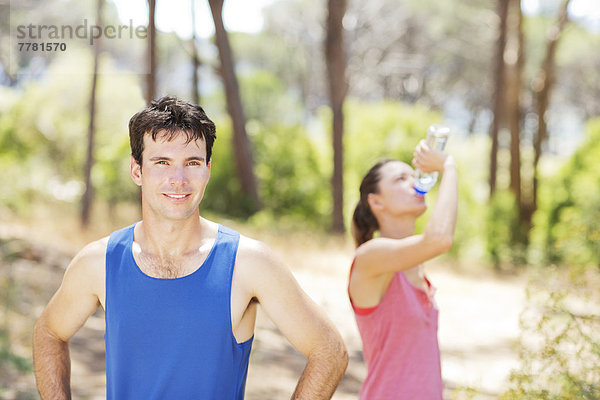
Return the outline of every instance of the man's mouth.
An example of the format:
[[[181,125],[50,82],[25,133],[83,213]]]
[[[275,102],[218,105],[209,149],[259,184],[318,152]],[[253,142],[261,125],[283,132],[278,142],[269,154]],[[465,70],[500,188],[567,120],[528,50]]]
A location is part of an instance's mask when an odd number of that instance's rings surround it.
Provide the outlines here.
[[[181,199],[185,198],[189,196],[189,194],[170,194],[164,193],[165,196],[172,199]]]

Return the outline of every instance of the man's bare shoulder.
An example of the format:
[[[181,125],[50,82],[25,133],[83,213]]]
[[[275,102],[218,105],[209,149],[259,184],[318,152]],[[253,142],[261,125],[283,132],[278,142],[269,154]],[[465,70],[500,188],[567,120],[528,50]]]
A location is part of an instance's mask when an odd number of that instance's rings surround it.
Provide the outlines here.
[[[91,242],[81,249],[74,258],[72,264],[74,263],[78,265],[93,266],[96,264],[100,263],[104,266],[106,252],[108,244],[109,237],[108,236],[101,239]]]
[[[240,238],[238,247],[238,251],[243,253],[248,256],[255,256],[264,253],[273,252],[264,242],[249,237],[242,234],[240,234]]]
[[[244,278],[248,279],[252,282],[265,282],[272,279],[280,279],[286,276],[291,276],[291,272],[289,268],[282,258],[270,247],[264,242],[241,235],[240,238],[236,260],[236,269],[243,274]]]
[[[66,273],[72,279],[88,287],[95,293],[102,292],[102,288],[104,284],[106,251],[109,237],[105,237],[88,244],[79,251],[68,266]]]
[[[268,245],[261,241],[242,235],[240,235],[237,257],[236,258],[238,263],[242,263],[250,268],[254,268],[280,262],[279,261],[275,253]]]

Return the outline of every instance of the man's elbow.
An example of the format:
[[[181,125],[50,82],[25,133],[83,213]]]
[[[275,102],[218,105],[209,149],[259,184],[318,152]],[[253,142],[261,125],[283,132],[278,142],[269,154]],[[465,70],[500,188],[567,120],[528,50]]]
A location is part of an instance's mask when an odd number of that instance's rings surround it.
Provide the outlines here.
[[[337,361],[338,359],[338,364],[340,368],[344,371],[345,371],[348,365],[349,360],[349,356],[347,348],[342,339],[338,343],[336,351],[337,355],[336,356]]]
[[[44,318],[39,318],[34,325],[33,332],[33,343],[35,348],[36,343],[45,336],[46,336],[47,332],[47,328],[43,319]]]
[[[349,361],[349,357],[347,348],[341,336],[337,335],[334,339],[330,340],[327,346],[327,349],[330,357],[335,365],[337,370],[341,371],[341,376],[345,371]]]
[[[335,371],[337,373],[342,377],[348,364],[349,357],[347,348],[340,334],[332,332],[330,335],[326,335],[319,345],[312,351],[308,358],[323,365],[327,365],[331,372]]]
[[[58,337],[58,335],[51,330],[47,322],[46,318],[42,315],[36,322],[33,329],[33,341],[34,351],[37,346],[42,345],[42,343],[55,342],[61,344],[66,344],[68,342]]]

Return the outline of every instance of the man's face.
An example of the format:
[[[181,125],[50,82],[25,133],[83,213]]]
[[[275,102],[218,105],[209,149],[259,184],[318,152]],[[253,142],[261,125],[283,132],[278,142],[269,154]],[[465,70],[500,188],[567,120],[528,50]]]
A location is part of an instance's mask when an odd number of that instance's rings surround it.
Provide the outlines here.
[[[206,145],[203,139],[190,142],[186,144],[186,135],[182,133],[170,141],[166,141],[159,133],[156,142],[148,135],[144,135],[144,148],[141,167],[132,157],[131,164],[131,176],[135,183],[142,188],[142,199],[144,219],[151,215],[162,218],[177,220],[189,218],[198,212],[198,207],[203,195],[210,176],[210,161],[206,159]]]

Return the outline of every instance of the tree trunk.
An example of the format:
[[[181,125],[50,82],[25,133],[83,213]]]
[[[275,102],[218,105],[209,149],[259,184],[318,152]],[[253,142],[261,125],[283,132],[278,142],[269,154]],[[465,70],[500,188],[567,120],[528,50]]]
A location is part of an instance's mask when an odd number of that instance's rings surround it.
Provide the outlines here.
[[[344,49],[343,26],[342,22],[347,8],[346,0],[328,0],[327,33],[325,45],[326,60],[328,76],[330,104],[333,112],[333,144],[334,164],[332,180],[333,198],[333,213],[332,228],[334,232],[344,232],[343,199],[343,135],[344,129],[343,106],[348,87],[346,79],[346,58]]]
[[[194,104],[200,104],[198,68],[200,67],[200,61],[197,49],[196,23],[195,12],[196,0],[191,0],[191,8],[192,30],[192,37],[191,42],[192,50],[191,54],[192,60],[192,66],[193,70],[192,79],[192,84],[191,97]]]
[[[156,39],[155,16],[156,0],[148,0],[149,11],[148,34],[148,47],[147,52],[148,56],[149,70],[146,76],[146,101],[148,105],[156,97]]]
[[[498,0],[498,14],[500,21],[496,51],[495,70],[494,75],[495,83],[493,113],[493,120],[490,129],[491,144],[490,159],[490,173],[489,177],[490,199],[493,198],[496,189],[497,169],[498,141],[499,130],[503,123],[504,117],[504,93],[505,67],[504,56],[506,45],[508,8],[509,0]]]
[[[548,39],[545,58],[543,62],[542,68],[537,75],[533,86],[537,102],[538,128],[534,138],[533,184],[532,203],[528,210],[527,220],[530,222],[533,214],[537,208],[538,174],[538,166],[542,151],[542,146],[547,137],[547,131],[546,112],[548,108],[551,95],[551,90],[555,80],[555,56],[558,42],[568,20],[567,10],[570,0],[563,0],[556,23],[552,26],[548,32]]]
[[[209,3],[215,27],[216,35],[216,43],[219,51],[220,63],[220,72],[225,86],[226,98],[228,112],[232,120],[233,128],[233,143],[238,174],[243,192],[254,202],[254,209],[260,209],[261,203],[258,194],[256,179],[253,170],[254,165],[252,151],[245,127],[245,118],[241,101],[237,79],[234,70],[234,63],[228,37],[222,19],[222,11],[224,0],[209,0]]]
[[[521,168],[520,138],[521,116],[522,116],[520,99],[522,84],[522,80],[524,61],[524,38],[522,28],[522,21],[521,0],[510,0],[510,2],[507,25],[507,40],[505,61],[507,65],[507,81],[506,114],[508,124],[510,132],[510,190],[514,193],[516,203],[519,208],[519,216],[522,215]]]
[[[81,218],[81,224],[84,228],[89,225],[91,210],[94,194],[94,190],[91,178],[91,173],[94,163],[94,158],[96,103],[96,96],[98,73],[100,49],[101,39],[97,38],[93,47],[94,57],[94,62],[91,87],[89,109],[90,116],[89,120],[86,164],[84,173],[85,189],[82,197]],[[104,0],[97,0],[96,24],[103,27],[102,18],[102,13]]]

